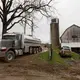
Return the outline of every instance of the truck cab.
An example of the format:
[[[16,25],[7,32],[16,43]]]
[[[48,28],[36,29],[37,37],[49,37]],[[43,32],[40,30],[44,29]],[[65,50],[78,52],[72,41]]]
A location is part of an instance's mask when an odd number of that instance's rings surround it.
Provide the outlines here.
[[[20,53],[22,56],[23,52],[22,53],[23,48],[22,50],[23,47],[22,44],[23,46],[22,41],[23,41],[22,38],[23,40],[22,36],[24,35],[20,34],[17,33],[18,34],[14,33],[7,33],[3,35],[1,42],[0,54],[0,58],[1,57],[5,58],[6,61],[9,61],[15,58],[15,56],[19,55]]]

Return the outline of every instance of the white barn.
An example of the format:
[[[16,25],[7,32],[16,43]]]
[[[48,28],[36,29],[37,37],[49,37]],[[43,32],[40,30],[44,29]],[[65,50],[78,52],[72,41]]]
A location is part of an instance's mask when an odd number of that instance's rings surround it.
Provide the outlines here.
[[[61,47],[66,46],[67,46],[71,47],[72,51],[79,52],[80,52],[80,27],[74,24],[73,25],[66,29],[60,38],[61,40]]]

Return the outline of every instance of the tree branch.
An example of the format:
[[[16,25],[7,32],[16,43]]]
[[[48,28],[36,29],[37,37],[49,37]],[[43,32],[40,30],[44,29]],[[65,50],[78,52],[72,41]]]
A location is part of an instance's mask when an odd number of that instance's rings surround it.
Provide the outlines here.
[[[8,0],[6,5],[7,9],[7,13],[8,13],[12,5],[13,1],[14,0]]]
[[[32,20],[31,19],[36,16],[33,16],[36,14],[33,14],[37,12],[37,11],[41,13],[43,15],[47,17],[49,17],[50,16],[48,12],[48,9],[50,11],[48,7],[52,7],[48,4],[50,4],[52,0],[49,0],[48,3],[44,3],[46,2],[42,0],[26,0],[22,3],[18,3],[15,7],[16,8],[12,8],[13,4],[13,1],[15,0],[1,0],[2,6],[0,6],[0,18],[1,18],[3,25],[4,23],[5,28],[7,28],[7,30],[11,29],[13,26],[23,20],[23,22],[26,16],[26,20],[25,23],[27,21],[28,26],[30,22],[31,24]],[[10,24],[13,22],[13,23],[11,26]],[[16,22],[14,21],[17,20]],[[9,25],[9,29],[8,27]]]
[[[0,8],[1,12],[3,12],[2,7],[1,9],[1,5]]]
[[[7,31],[12,28],[15,24],[19,23],[23,18],[13,23],[7,30]]]
[[[1,20],[3,23],[3,18],[1,14],[0,15]]]

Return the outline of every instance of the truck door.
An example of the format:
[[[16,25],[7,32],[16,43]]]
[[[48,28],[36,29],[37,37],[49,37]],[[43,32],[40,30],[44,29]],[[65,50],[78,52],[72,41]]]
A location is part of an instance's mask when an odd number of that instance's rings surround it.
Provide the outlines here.
[[[18,48],[24,48],[24,35],[22,34],[20,34],[16,36],[17,38],[18,43],[17,41],[18,46],[17,44]]]
[[[15,46],[16,48],[20,48],[21,44],[20,43],[20,39],[21,37],[18,33],[16,36],[15,42]]]

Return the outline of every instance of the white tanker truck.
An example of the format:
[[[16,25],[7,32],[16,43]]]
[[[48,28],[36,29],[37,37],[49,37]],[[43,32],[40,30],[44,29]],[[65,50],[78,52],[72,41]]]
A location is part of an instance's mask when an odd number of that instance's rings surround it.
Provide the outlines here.
[[[34,38],[30,36],[26,36],[22,34],[18,33],[7,33],[3,35],[1,42],[0,52],[0,56],[2,59],[3,57],[6,62],[10,62],[12,60],[18,55],[23,55],[24,53],[28,53],[32,54],[37,53],[43,50],[41,48],[41,43],[40,39]]]

